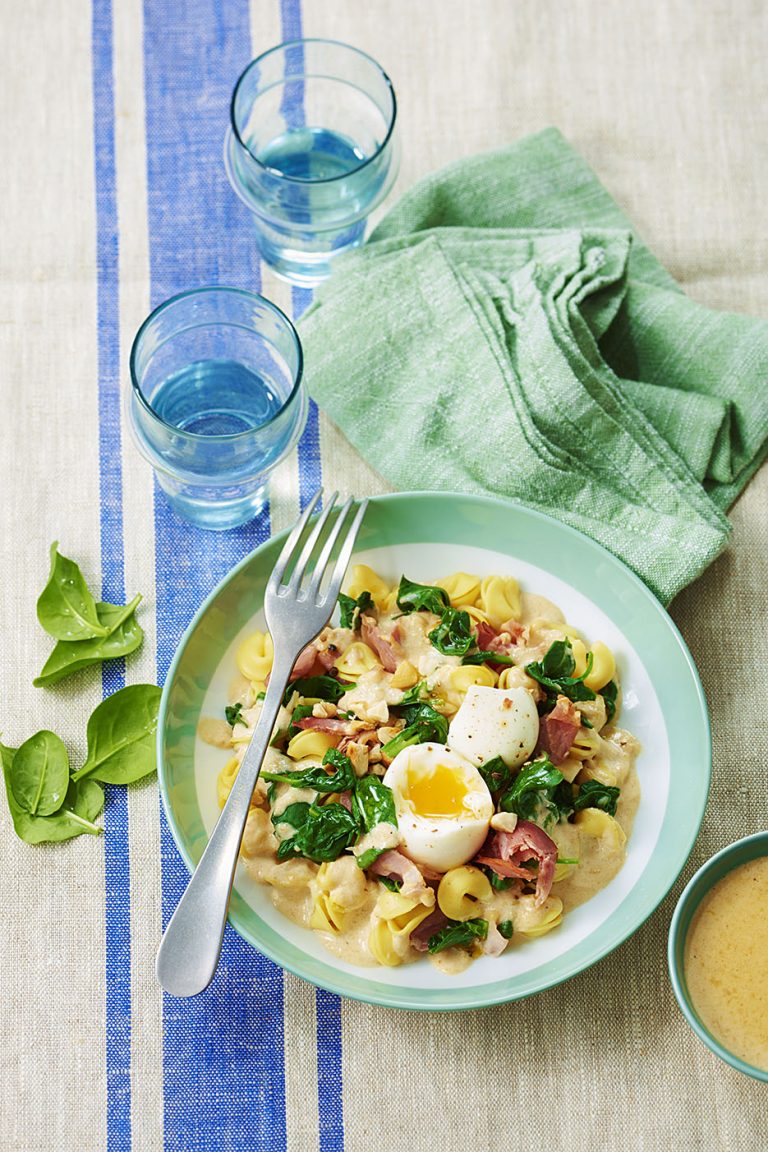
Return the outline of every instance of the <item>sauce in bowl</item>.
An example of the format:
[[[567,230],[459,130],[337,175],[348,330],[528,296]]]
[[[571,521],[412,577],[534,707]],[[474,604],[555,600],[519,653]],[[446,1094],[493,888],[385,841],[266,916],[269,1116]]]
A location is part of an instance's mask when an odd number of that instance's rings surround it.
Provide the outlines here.
[[[722,1046],[744,1061],[759,1069],[768,1071],[768,998],[764,995],[768,982],[768,855],[747,861],[723,876],[703,898],[690,924],[685,941],[684,970],[691,1002],[703,1023]]]

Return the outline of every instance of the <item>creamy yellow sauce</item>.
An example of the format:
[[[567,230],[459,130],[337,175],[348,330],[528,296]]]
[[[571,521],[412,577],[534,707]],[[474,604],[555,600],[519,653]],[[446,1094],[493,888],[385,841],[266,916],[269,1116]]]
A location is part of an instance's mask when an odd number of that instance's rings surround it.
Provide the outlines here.
[[[703,1023],[726,1049],[754,1067],[768,1072],[768,1000],[765,995],[768,984],[768,856],[741,865],[720,880],[701,902],[687,934],[684,962],[684,969],[691,1000]]]

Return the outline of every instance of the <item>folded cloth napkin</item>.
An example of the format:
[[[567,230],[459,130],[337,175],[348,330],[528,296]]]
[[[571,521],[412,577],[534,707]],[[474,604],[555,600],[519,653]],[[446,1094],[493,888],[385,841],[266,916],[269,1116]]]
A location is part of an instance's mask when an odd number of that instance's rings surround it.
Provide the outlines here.
[[[632,235],[629,222],[583,160],[553,128],[504,150],[463,160],[423,180],[396,205],[364,246],[343,257],[300,323],[310,393],[369,462],[396,488],[491,493],[543,510],[595,538],[632,567],[665,604],[723,549],[731,527],[724,513],[765,457],[768,446],[768,322],[744,316],[714,312],[689,301],[647,248]]]

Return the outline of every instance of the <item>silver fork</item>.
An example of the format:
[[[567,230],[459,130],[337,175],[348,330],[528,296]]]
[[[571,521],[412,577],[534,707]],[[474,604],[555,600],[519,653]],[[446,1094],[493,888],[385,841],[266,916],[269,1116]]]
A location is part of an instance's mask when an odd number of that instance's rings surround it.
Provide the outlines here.
[[[251,799],[293,665],[301,650],[316,637],[331,617],[367,505],[365,500],[358,506],[325,586],[332,555],[355,501],[350,499],[343,505],[313,565],[312,561],[337,498],[334,492],[317,519],[300,553],[298,545],[320,496],[318,491],[288,536],[267,585],[264,602],[266,621],[274,643],[274,661],[260,717],[231,791],[201,859],[167,927],[157,955],[156,972],[160,984],[169,993],[182,998],[204,991],[214,976],[220,954],[234,875]],[[295,565],[286,582],[286,575],[293,560]]]

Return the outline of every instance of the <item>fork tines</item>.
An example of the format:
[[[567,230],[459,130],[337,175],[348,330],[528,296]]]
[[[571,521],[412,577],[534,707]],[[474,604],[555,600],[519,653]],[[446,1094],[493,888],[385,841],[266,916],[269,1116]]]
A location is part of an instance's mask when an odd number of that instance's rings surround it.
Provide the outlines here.
[[[268,589],[280,597],[291,596],[299,602],[312,601],[322,606],[332,597],[335,602],[353,551],[354,543],[368,503],[366,499],[356,506],[354,498],[350,497],[334,514],[338,493],[333,492],[315,519],[300,551],[296,557],[301,540],[320,501],[323,489],[319,489],[310,500],[288,537],[270,577]],[[335,552],[336,558],[329,578],[328,571]]]

